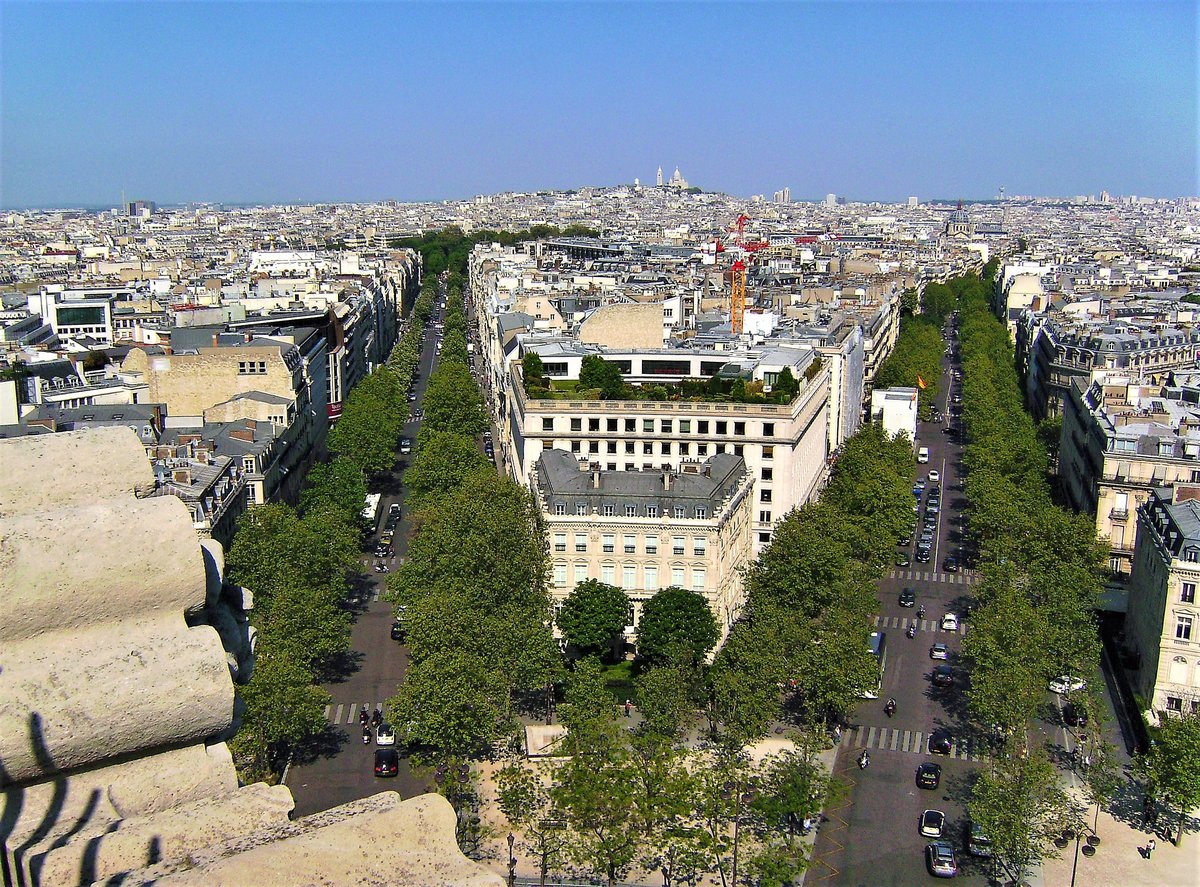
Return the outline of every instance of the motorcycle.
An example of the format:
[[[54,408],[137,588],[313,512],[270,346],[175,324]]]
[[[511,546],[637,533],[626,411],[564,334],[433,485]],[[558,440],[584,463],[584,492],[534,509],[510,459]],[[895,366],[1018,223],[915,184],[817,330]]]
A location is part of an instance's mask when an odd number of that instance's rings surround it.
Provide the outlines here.
[[[369,715],[367,707],[363,706],[360,710],[359,717],[360,726],[367,727],[369,720]]]
[[[383,719],[381,710],[377,708],[372,714],[371,719],[371,724],[373,728],[378,728]]]
[[[918,609],[916,613],[916,619],[923,619],[925,615],[925,608],[922,604]]]
[[[915,624],[911,624],[906,630],[906,634],[908,638],[915,638],[916,630]]]
[[[870,761],[869,754],[864,750],[860,755],[857,760],[858,765],[860,769],[864,769],[868,766]]]
[[[370,744],[372,736],[372,733],[370,728],[364,725],[362,733],[363,744]]]
[[[894,699],[889,699],[884,708],[885,713],[888,718],[891,718],[895,713],[897,705]]]

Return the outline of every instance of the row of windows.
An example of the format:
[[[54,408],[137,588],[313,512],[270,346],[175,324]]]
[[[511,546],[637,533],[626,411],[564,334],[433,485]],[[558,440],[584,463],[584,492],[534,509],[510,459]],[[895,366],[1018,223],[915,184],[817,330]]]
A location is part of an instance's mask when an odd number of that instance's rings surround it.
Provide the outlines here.
[[[675,443],[668,441],[660,442],[642,441],[641,451],[643,455],[654,455],[656,445],[662,455],[672,455],[675,451]],[[744,457],[744,446],[740,444],[711,444],[713,453],[731,453],[739,457]],[[679,456],[692,456],[692,443],[684,441],[677,444]],[[695,456],[704,457],[709,455],[709,443],[696,443]],[[627,455],[634,455],[637,451],[636,441],[624,441],[623,452]],[[570,451],[575,454],[584,453],[583,442],[578,440],[569,441]],[[587,441],[587,453],[600,454],[601,441]],[[605,452],[609,454],[618,454],[618,441],[605,441]],[[763,446],[762,457],[765,461],[773,459],[774,446]]]
[[[710,428],[715,427],[715,434],[720,436],[729,434],[730,424],[734,435],[743,436],[747,434],[747,421],[672,419],[642,418],[641,423],[641,433],[686,434],[695,433],[701,435],[710,435]],[[603,421],[604,431],[610,433],[638,433],[638,420],[633,418],[606,418],[586,418],[588,432],[600,432]],[[573,417],[569,419],[570,432],[583,432],[585,418]],[[542,432],[553,432],[556,427],[556,419],[552,417],[542,417]],[[772,438],[775,434],[775,422],[762,422],[762,436]]]
[[[651,564],[641,566],[642,582],[638,584],[637,565],[625,564],[621,566],[620,587],[625,591],[642,590],[653,592],[661,589],[659,566]],[[699,566],[688,567],[672,565],[665,575],[669,575],[669,585],[702,592],[706,589],[707,569]],[[588,562],[577,562],[570,566],[570,583],[572,587],[591,578]],[[553,583],[556,588],[568,587],[568,563],[555,563],[553,567]],[[610,585],[617,585],[616,564],[600,564],[599,580]],[[690,578],[690,585],[685,584]]]
[[[629,518],[644,517],[655,519],[660,517],[660,507],[656,504],[649,504],[644,507],[644,514],[637,504],[625,504],[623,510],[624,516]],[[573,515],[578,516],[586,516],[590,513],[589,502],[575,502],[573,508]],[[681,505],[675,505],[671,510],[670,516],[678,520],[687,519],[687,509]],[[708,506],[695,506],[691,516],[698,520],[705,520],[708,516]],[[601,504],[599,513],[605,517],[616,517],[616,506],[612,504]],[[556,516],[565,516],[568,512],[568,505],[563,502],[554,502],[553,511]],[[661,511],[661,517],[666,518],[669,514],[664,507]]]
[[[646,555],[655,555],[659,554],[660,540],[659,535],[646,535],[642,541],[643,550]],[[676,556],[685,556],[687,549],[687,538],[683,536],[671,536],[671,555]],[[705,557],[707,550],[707,537],[695,536],[691,540],[692,556]],[[638,549],[638,537],[634,534],[624,534],[622,538],[622,549],[625,554],[636,554]],[[578,553],[588,552],[588,536],[584,533],[575,533],[573,537],[573,550]],[[568,551],[568,533],[557,531],[554,535],[554,551],[559,553]],[[601,538],[601,553],[614,553],[616,549],[616,534],[603,534]]]
[[[265,361],[239,361],[238,366],[238,371],[239,375],[265,375],[267,372],[267,365]]]

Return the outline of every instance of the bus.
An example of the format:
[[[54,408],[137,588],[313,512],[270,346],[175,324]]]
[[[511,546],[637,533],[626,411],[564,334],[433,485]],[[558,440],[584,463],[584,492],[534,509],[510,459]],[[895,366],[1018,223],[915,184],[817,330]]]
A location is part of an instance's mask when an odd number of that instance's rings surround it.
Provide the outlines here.
[[[365,522],[370,523],[372,533],[378,523],[379,513],[382,497],[381,493],[368,493],[365,499],[364,507],[360,516]]]
[[[871,699],[878,698],[882,688],[884,674],[886,666],[887,655],[886,634],[879,631],[875,631],[870,634],[868,639],[867,650],[877,662],[878,675],[873,686],[864,689],[860,695],[864,698]]]

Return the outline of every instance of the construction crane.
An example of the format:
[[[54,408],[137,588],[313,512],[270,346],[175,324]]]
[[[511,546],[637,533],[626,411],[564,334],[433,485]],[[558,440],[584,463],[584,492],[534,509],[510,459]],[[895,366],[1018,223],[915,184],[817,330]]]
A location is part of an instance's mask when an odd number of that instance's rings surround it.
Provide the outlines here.
[[[739,335],[743,332],[746,292],[746,275],[747,265],[740,257],[733,264],[731,268],[731,329],[734,336]]]

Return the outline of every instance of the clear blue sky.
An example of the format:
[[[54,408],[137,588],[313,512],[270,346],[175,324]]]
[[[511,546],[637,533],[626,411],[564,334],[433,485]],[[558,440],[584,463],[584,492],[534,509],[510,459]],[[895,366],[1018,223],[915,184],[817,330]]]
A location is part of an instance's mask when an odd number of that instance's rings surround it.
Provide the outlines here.
[[[746,196],[789,186],[795,200],[835,193],[857,199],[992,197],[1003,184],[1009,194],[1132,193],[1155,196],[1197,195],[1197,4],[1129,1],[1078,3],[501,4],[311,3],[0,3],[0,150],[0,204],[7,206],[115,205],[121,194],[171,203],[445,199],[502,191],[652,181],[657,167],[680,170],[694,185]]]

